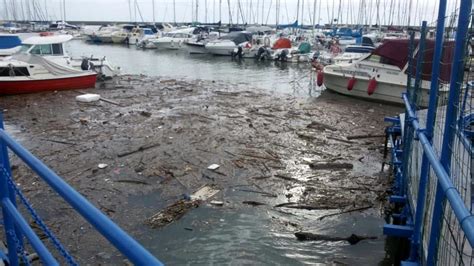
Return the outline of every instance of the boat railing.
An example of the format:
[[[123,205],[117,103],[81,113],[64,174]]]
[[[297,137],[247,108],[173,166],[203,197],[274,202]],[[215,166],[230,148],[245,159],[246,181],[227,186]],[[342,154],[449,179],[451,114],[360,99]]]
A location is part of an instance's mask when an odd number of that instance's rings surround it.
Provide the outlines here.
[[[3,216],[3,224],[6,240],[7,250],[0,250],[0,259],[10,265],[29,265],[32,257],[26,247],[25,238],[44,265],[58,265],[62,264],[77,265],[76,261],[47,226],[29,202],[13,178],[10,165],[9,151],[14,153],[20,159],[58,194],[79,214],[114,246],[131,262],[136,265],[163,265],[154,256],[85,198],[42,162],[16,141],[3,129],[3,115],[0,113],[0,200]],[[50,245],[43,242],[40,237],[30,225],[27,218],[21,213],[17,204],[21,204],[34,222],[41,231],[40,235],[48,237]],[[47,247],[53,245],[65,263],[59,263]]]
[[[404,238],[410,245],[409,251],[402,259],[406,265],[416,264],[427,265],[474,265],[474,163],[473,150],[474,100],[473,94],[474,84],[468,81],[474,78],[465,70],[470,61],[465,59],[468,37],[472,0],[460,1],[456,16],[457,22],[455,46],[453,51],[447,51],[443,44],[448,41],[445,34],[446,0],[440,1],[434,50],[425,48],[428,24],[423,22],[418,47],[414,47],[414,34],[411,34],[407,87],[407,91],[402,96],[405,106],[405,114],[385,120],[393,124],[387,128],[387,138],[391,151],[391,163],[394,179],[391,201],[393,212],[388,223],[383,227],[386,235]],[[421,92],[425,53],[434,55],[429,63],[432,67],[429,94],[425,95]],[[421,97],[429,97],[429,109],[421,109],[418,104]],[[447,82],[441,78],[441,72],[446,70],[446,66],[450,67],[450,78]],[[444,63],[447,54],[452,54],[450,66]],[[449,85],[449,92],[440,88]],[[417,48],[419,53],[413,53]]]

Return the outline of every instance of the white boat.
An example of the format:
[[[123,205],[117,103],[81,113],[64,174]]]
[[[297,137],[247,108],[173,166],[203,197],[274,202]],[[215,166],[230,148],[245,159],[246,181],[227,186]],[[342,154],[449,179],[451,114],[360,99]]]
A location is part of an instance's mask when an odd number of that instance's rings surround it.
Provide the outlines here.
[[[82,71],[92,70],[104,77],[112,77],[119,74],[119,69],[115,68],[104,58],[95,58],[91,57],[73,58],[68,55],[63,45],[74,37],[70,35],[50,35],[48,36],[37,36],[31,37],[23,41],[21,49],[19,53],[13,56],[14,59],[21,55],[34,55],[42,58],[47,62]]]
[[[238,45],[248,42],[251,42],[252,38],[252,34],[248,32],[232,32],[222,37],[217,40],[209,42],[204,46],[209,53],[214,55],[229,56],[235,53],[235,49],[238,49]]]
[[[391,40],[386,42],[377,48],[371,53],[351,63],[343,63],[325,66],[323,70],[324,74],[323,78],[325,86],[328,89],[342,94],[371,100],[403,104],[401,96],[406,90],[408,62],[407,63],[408,47],[409,40]],[[420,102],[419,106],[426,107],[429,100],[430,72],[428,68],[431,68],[431,59],[433,51],[428,46],[433,46],[432,41],[427,41],[427,49],[424,62],[428,62],[423,67],[423,71],[421,86],[421,92],[419,96]],[[448,87],[440,87],[440,98],[443,98],[448,91]],[[442,71],[445,80],[449,80],[449,76],[446,71]]]
[[[157,49],[177,50],[185,47],[185,43],[192,39],[195,28],[184,28],[186,29],[181,29],[165,33],[160,37],[147,40],[154,44]]]
[[[207,54],[208,52],[206,48],[205,49],[205,45],[211,41],[214,41],[218,39],[220,34],[217,32],[208,32],[210,33],[196,35],[198,36],[194,38],[185,43],[185,46],[189,54]]]
[[[82,89],[93,88],[96,82],[97,74],[92,71],[84,71],[75,69],[71,67],[60,65],[50,61],[39,55],[29,54],[17,54],[1,61],[0,62],[0,95],[5,95],[29,93],[73,89]]]
[[[114,32],[120,31],[120,28],[119,28],[115,26],[104,26],[102,27],[101,27],[97,30],[87,34],[87,38],[88,37],[90,41],[98,43],[113,43],[112,36]]]

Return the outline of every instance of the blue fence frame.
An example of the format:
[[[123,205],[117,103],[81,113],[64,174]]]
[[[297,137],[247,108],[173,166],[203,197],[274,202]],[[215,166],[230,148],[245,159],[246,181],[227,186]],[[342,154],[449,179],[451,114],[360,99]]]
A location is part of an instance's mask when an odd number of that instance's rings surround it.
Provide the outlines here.
[[[127,258],[136,265],[164,265],[152,255],[152,254],[131,237],[99,210],[55,173],[7,134],[4,129],[3,124],[3,116],[0,112],[0,198],[3,214],[5,234],[7,239],[8,255],[9,265],[20,265],[19,254],[24,248],[23,239],[25,237],[45,265],[60,265],[29,225],[16,206],[16,197],[19,192],[12,180],[10,165],[8,154],[8,149],[13,152],[28,166],[52,188],[99,232]],[[68,264],[75,264],[74,260],[69,260]],[[66,253],[63,249],[60,253]],[[29,263],[25,261],[20,261],[23,263]]]
[[[401,212],[392,216],[393,224],[385,224],[384,229],[384,234],[410,239],[410,253],[407,261],[401,263],[407,265],[418,263],[433,265],[437,264],[445,203],[451,209],[464,235],[456,236],[466,238],[470,247],[474,247],[474,216],[471,212],[471,206],[467,206],[454,183],[451,168],[453,150],[451,146],[456,136],[460,138],[466,148],[469,152],[472,161],[472,144],[466,139],[465,124],[474,120],[473,114],[464,114],[467,97],[469,90],[474,84],[469,83],[465,89],[464,101],[460,111],[457,109],[462,89],[464,65],[461,63],[464,59],[472,9],[472,0],[460,0],[458,25],[456,32],[454,53],[449,88],[449,93],[443,132],[441,154],[438,156],[433,147],[433,138],[438,102],[439,79],[443,44],[447,0],[440,0],[434,53],[433,58],[430,91],[430,100],[426,118],[426,125],[421,125],[416,108],[416,95],[414,95],[421,70],[421,62],[426,26],[424,21],[422,28],[415,78],[415,90],[410,82],[412,73],[408,73],[407,92],[402,95],[406,108],[403,143],[400,136],[402,123],[399,118],[385,119],[393,124],[386,132],[392,147],[391,157],[395,181],[393,190],[394,194],[390,199],[391,202],[401,204],[403,208]],[[422,148],[423,153],[419,172],[418,188],[415,195],[406,186],[412,178],[408,162],[412,145],[417,142]],[[434,198],[429,199],[434,203],[427,250],[423,250],[423,230],[427,230],[423,219],[426,214],[427,189],[431,177],[431,182],[436,182],[436,192]],[[412,204],[409,198],[416,200],[416,205]],[[430,168],[434,174],[430,175]],[[458,253],[462,255],[462,249]]]

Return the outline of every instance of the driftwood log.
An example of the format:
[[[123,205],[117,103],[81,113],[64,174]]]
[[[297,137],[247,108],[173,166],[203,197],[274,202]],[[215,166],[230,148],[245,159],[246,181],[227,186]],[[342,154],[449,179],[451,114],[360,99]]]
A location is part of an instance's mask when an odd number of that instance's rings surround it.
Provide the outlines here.
[[[351,236],[347,237],[338,237],[323,235],[310,233],[308,232],[299,232],[295,233],[296,238],[301,241],[330,241],[334,242],[339,241],[346,241],[350,243],[352,245],[354,245],[363,240],[370,239],[377,239],[377,237],[369,236],[361,236],[353,234]]]

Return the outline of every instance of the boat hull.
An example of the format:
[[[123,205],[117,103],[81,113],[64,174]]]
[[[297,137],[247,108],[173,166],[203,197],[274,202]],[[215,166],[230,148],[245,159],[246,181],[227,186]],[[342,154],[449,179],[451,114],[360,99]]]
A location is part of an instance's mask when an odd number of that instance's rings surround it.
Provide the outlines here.
[[[95,73],[85,75],[68,77],[46,79],[42,80],[34,80],[30,79],[26,80],[0,80],[0,95],[12,95],[19,94],[34,93],[48,91],[67,90],[82,89],[86,89],[95,87],[96,79],[97,78]]]
[[[205,47],[205,44],[201,43],[186,43],[186,48],[188,52],[188,53],[193,54],[207,54],[208,52]]]
[[[387,102],[399,104],[404,104],[402,97],[402,93],[406,92],[406,86],[402,85],[378,81],[374,93],[371,95],[368,94],[369,79],[365,78],[357,78],[357,79],[352,90],[348,90],[348,84],[351,77],[350,75],[345,77],[328,73],[324,73],[324,84],[327,89],[345,95],[364,99],[372,101],[383,102]],[[420,106],[425,107],[428,105],[429,97],[427,89],[421,89],[421,99]]]

